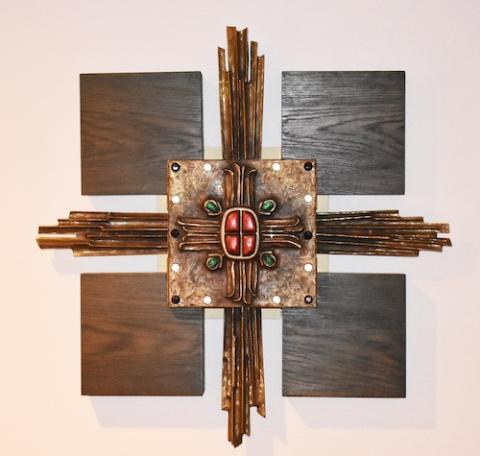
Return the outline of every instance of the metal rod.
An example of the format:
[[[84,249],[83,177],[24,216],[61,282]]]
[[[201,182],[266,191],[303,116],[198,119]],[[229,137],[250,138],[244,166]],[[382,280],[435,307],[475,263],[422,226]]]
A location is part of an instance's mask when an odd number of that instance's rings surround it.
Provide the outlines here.
[[[226,265],[227,277],[227,296],[238,302],[243,302],[243,307],[225,310],[223,367],[222,378],[222,409],[228,411],[228,439],[235,446],[241,445],[243,435],[250,435],[250,407],[255,406],[261,415],[265,417],[265,405],[261,319],[261,309],[256,309],[248,306],[256,292],[256,262],[233,261],[228,260]],[[251,42],[249,57],[248,30],[237,31],[234,27],[227,27],[228,57],[228,71],[225,70],[225,51],[219,48],[219,83],[223,158],[237,161],[260,158],[261,146],[263,103],[264,58],[258,56],[258,43]],[[227,172],[224,191],[226,205],[251,204],[253,184],[245,167],[234,164],[233,169]],[[298,229],[294,222],[292,229]],[[284,223],[290,226],[291,220]],[[281,237],[278,242],[284,242]]]
[[[316,239],[317,253],[330,254],[397,256],[417,256],[421,250],[440,251],[446,246],[452,246],[449,238],[438,237],[438,233],[449,233],[449,225],[444,223],[425,223],[422,217],[401,217],[397,210],[321,213],[317,214]]]

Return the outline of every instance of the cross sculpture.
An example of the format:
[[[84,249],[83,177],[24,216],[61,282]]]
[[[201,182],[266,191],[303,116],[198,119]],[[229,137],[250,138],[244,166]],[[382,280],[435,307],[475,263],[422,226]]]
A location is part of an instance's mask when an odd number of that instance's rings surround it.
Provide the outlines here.
[[[203,307],[224,308],[224,335],[221,409],[228,411],[228,440],[237,447],[250,432],[250,407],[256,406],[259,414],[265,417],[265,395],[262,344],[262,307],[283,309],[283,393],[292,396],[356,396],[405,397],[405,285],[403,276],[370,274],[317,274],[316,254],[343,254],[417,256],[420,250],[441,251],[451,240],[437,236],[448,231],[448,225],[425,223],[421,217],[401,217],[396,210],[316,213],[316,194],[403,194],[404,116],[404,72],[287,72],[283,74],[282,99],[282,160],[261,160],[264,71],[264,57],[258,55],[257,42],[248,43],[247,31],[227,27],[228,59],[224,49],[218,48],[219,84],[223,160],[202,160],[201,82],[199,73],[81,74],[82,182],[84,194],[161,193],[167,180],[168,213],[73,212],[55,226],[39,227],[38,245],[42,248],[71,248],[76,256],[154,254],[167,253],[168,275],[159,274],[82,274],[82,393],[87,395],[172,394],[203,394]]]

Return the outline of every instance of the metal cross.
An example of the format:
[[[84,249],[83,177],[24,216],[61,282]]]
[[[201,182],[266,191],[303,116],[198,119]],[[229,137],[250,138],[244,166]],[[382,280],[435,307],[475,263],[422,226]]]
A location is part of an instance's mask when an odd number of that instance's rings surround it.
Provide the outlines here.
[[[329,108],[329,92],[315,86],[319,80],[314,74],[286,74],[296,83],[285,88],[285,154],[294,160],[261,160],[265,57],[259,56],[257,42],[248,43],[247,31],[227,27],[228,52],[227,61],[224,49],[218,49],[220,110],[221,114],[223,161],[187,160],[166,154],[162,157],[168,181],[168,214],[154,213],[71,212],[69,218],[59,220],[58,225],[39,227],[38,245],[42,248],[71,248],[76,256],[152,254],[168,253],[167,300],[170,307],[180,310],[185,307],[223,307],[225,314],[222,386],[222,409],[228,411],[228,439],[235,447],[241,443],[244,434],[250,435],[250,407],[256,406],[259,414],[265,417],[265,394],[262,347],[261,309],[265,307],[290,308],[302,307],[304,312],[316,312],[316,303],[321,308],[323,296],[316,272],[316,253],[415,256],[422,250],[441,251],[451,240],[437,236],[439,232],[448,232],[448,225],[425,223],[421,217],[402,217],[394,210],[316,213],[317,187],[345,182],[346,193],[362,193],[360,182],[366,176],[359,165],[357,188],[352,180],[340,175],[344,168],[351,168],[351,153],[359,144],[346,145],[351,123],[357,128],[359,121],[355,117],[335,124],[325,112],[321,127],[314,121],[317,103],[313,94],[318,89]],[[359,112],[365,108],[363,98],[370,88],[368,80],[359,75],[351,75],[358,87],[358,98],[345,96],[349,91],[341,74],[322,74],[320,79],[333,85],[339,94]],[[389,131],[367,108],[365,137],[372,135],[376,138],[368,147],[381,151]],[[315,144],[321,134],[324,142],[320,148],[338,147],[338,160],[325,160]],[[375,172],[383,177],[380,185],[386,185],[392,167],[386,161]],[[93,175],[89,160],[94,160],[90,152],[83,157],[86,183]],[[367,193],[377,192],[376,179],[369,179]],[[382,101],[382,84],[374,85],[375,97]],[[152,95],[156,90],[155,85],[140,86]],[[82,152],[91,146],[82,134]],[[310,144],[295,153],[295,143]],[[108,121],[115,126],[115,107]],[[81,126],[92,127],[84,115]],[[102,79],[103,91],[112,87]],[[115,154],[107,159],[107,164],[115,163]],[[178,105],[173,101],[169,106],[174,112]],[[172,115],[173,132],[178,120]],[[337,135],[339,143],[332,141],[331,134]],[[154,166],[155,160],[149,158],[146,163]],[[312,396],[316,386],[309,385]],[[116,128],[130,128],[119,123]],[[339,176],[337,183],[327,183]],[[390,116],[387,108],[382,116]],[[101,172],[109,173],[108,166]],[[361,161],[361,154],[354,159]]]

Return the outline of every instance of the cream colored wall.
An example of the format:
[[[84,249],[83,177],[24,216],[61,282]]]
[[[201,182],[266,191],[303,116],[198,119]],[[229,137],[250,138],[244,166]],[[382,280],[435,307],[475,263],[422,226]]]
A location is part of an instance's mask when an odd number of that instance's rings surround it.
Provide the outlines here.
[[[177,2],[101,0],[88,2],[0,0],[0,132],[2,216],[1,224],[0,377],[0,454],[8,456],[165,455],[423,455],[478,455],[480,310],[479,297],[479,165],[478,120],[480,65],[480,14],[478,1],[413,0],[251,1],[232,2],[207,0]],[[399,208],[404,213],[452,223],[454,248],[441,255],[426,253],[419,259],[332,257],[329,267],[335,271],[399,272],[408,274],[407,400],[331,399],[287,399],[281,397],[281,322],[277,317],[265,321],[265,341],[268,419],[253,418],[253,434],[235,453],[226,443],[225,414],[220,411],[220,370],[222,323],[217,317],[206,319],[206,394],[199,398],[90,398],[80,396],[79,272],[84,271],[155,271],[158,265],[155,257],[74,259],[69,252],[40,252],[34,242],[37,224],[47,224],[71,210],[156,210],[156,197],[84,197],[80,196],[78,73],[87,72],[202,70],[204,79],[205,142],[208,147],[219,147],[219,118],[217,104],[216,46],[225,42],[224,25],[248,26],[267,58],[264,146],[277,147],[280,143],[280,86],[281,70],[407,70],[407,119],[406,196],[330,197],[330,209]]]

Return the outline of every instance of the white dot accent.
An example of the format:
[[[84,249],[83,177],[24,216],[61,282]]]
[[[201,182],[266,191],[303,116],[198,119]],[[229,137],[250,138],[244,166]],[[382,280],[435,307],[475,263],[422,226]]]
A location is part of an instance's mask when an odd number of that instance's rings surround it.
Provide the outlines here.
[[[281,167],[280,163],[276,162],[272,164],[272,169],[275,171],[280,171]]]
[[[179,264],[177,263],[173,263],[171,266],[172,271],[177,273],[178,272],[179,272],[181,268]]]
[[[280,304],[281,300],[280,296],[276,295],[274,296],[273,296],[272,300],[274,304]]]
[[[204,163],[204,169],[206,172],[210,172],[212,169],[212,165],[210,163],[206,163],[205,165]]]
[[[304,270],[307,272],[312,272],[313,270],[313,265],[310,263],[306,263],[304,266]]]
[[[173,197],[172,195],[172,203],[177,204],[180,202],[180,197],[178,195],[174,195]]]
[[[304,201],[307,203],[311,203],[313,200],[313,199],[312,195],[308,194],[307,193],[304,197]]]
[[[211,304],[212,300],[212,298],[211,297],[207,295],[207,297],[206,295],[203,299],[204,304],[208,305]]]

